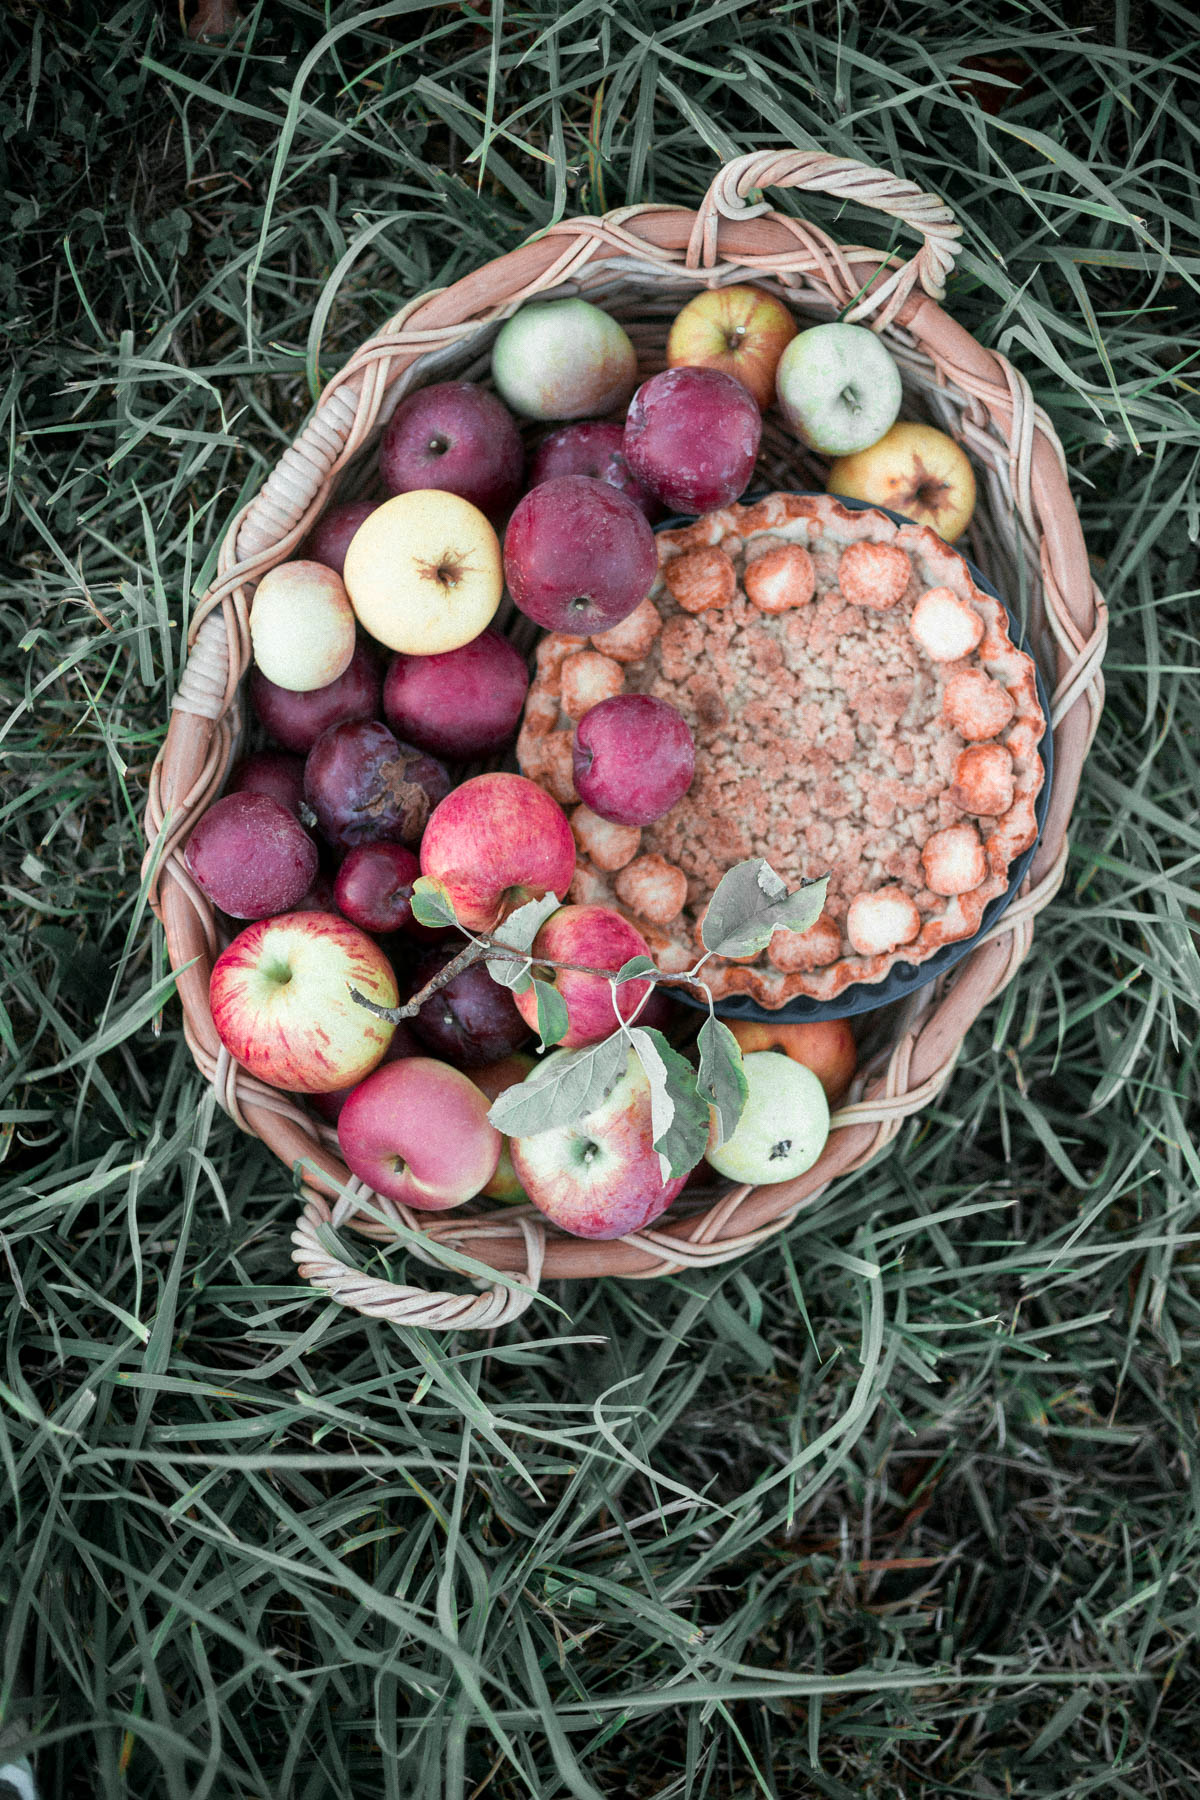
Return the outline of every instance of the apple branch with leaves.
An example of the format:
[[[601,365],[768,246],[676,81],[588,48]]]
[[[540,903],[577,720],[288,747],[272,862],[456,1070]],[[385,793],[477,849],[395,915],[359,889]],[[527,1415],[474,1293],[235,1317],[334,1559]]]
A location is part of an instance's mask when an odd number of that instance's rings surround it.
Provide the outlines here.
[[[776,929],[803,932],[814,924],[825,904],[828,875],[791,890],[765,860],[756,857],[733,866],[718,883],[700,929],[705,954],[685,973],[664,974],[647,955],[636,956],[615,971],[534,955],[533,946],[540,927],[564,902],[552,893],[519,906],[489,934],[471,932],[459,922],[445,888],[426,876],[413,885],[412,912],[418,923],[431,928],[456,927],[469,942],[404,1005],[386,1009],[352,988],[353,999],[394,1024],[415,1016],[428,998],[481,958],[492,978],[518,995],[534,988],[537,1006],[537,1030],[543,1051],[557,1045],[570,1027],[566,1003],[544,972],[568,968],[609,982],[618,1027],[608,1038],[552,1058],[494,1101],[488,1115],[495,1128],[514,1138],[569,1126],[597,1109],[634,1054],[649,1081],[654,1142],[664,1182],[692,1170],[708,1146],[711,1108],[716,1118],[718,1144],[727,1140],[735,1129],[748,1096],[741,1051],[734,1034],[715,1015],[712,992],[699,973],[711,955],[743,959],[764,950]],[[693,986],[705,995],[709,1011],[697,1037],[698,1063],[695,1067],[657,1030],[635,1023],[656,983]],[[622,1018],[617,989],[634,980],[649,983],[637,1006]]]

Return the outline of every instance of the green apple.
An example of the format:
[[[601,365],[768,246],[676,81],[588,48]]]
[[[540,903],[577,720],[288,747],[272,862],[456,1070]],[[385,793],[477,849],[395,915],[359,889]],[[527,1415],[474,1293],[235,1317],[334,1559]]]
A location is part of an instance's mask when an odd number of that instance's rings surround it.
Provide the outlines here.
[[[877,334],[865,327],[835,322],[819,325],[799,333],[785,346],[776,371],[776,392],[782,410],[799,439],[812,450],[827,456],[845,456],[868,448],[884,436],[898,416],[902,395],[899,368]]]
[[[524,417],[537,420],[563,420],[598,417],[627,405],[637,380],[637,359],[633,344],[617,321],[589,302],[576,298],[525,305],[503,325],[493,346],[492,373],[495,386],[508,406]]]
[[[830,1112],[820,1079],[809,1069],[780,1051],[763,1051],[744,1056],[743,1065],[749,1088],[744,1110],[732,1135],[718,1147],[715,1114],[706,1154],[709,1165],[731,1180],[762,1185],[789,1180],[807,1171],[818,1159],[829,1135]]]

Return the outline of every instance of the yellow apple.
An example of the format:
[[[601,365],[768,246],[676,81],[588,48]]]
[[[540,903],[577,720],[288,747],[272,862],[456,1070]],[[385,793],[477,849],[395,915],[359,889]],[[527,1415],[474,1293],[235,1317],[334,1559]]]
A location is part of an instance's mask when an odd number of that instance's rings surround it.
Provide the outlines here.
[[[976,493],[974,474],[966,454],[951,437],[930,425],[899,421],[871,447],[832,462],[826,491],[883,506],[939,533],[946,541],[953,542],[968,527],[974,508]]]
[[[262,675],[279,688],[300,694],[327,687],[345,672],[353,658],[356,638],[354,616],[343,582],[334,571],[312,560],[279,564],[264,575],[253,597],[249,625],[253,658]]]
[[[797,325],[784,305],[765,291],[748,285],[737,285],[702,291],[686,304],[672,324],[667,343],[667,366],[690,366],[714,368],[741,381],[750,391],[762,411],[774,398],[776,370],[786,345],[797,334]]]
[[[344,580],[354,612],[369,635],[395,651],[421,656],[449,652],[475,639],[490,622],[499,605],[503,583],[500,545],[495,531],[481,510],[454,493],[433,489],[417,489],[400,494],[378,506],[355,532],[346,555]]]

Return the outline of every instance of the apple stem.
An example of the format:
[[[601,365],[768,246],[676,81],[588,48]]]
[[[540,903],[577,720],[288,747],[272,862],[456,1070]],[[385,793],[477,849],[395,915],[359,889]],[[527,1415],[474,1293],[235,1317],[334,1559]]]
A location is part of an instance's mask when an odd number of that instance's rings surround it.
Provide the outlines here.
[[[854,388],[849,385],[842,390],[840,398],[852,415],[856,416],[861,410],[861,405],[858,400]]]

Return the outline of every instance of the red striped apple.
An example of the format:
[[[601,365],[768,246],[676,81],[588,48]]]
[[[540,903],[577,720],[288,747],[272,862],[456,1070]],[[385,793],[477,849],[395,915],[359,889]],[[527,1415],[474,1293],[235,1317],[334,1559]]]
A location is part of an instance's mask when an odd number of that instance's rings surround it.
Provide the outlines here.
[[[253,924],[239,934],[217,960],[211,975],[210,1002],[214,1025],[225,1048],[249,1073],[278,1088],[303,1093],[327,1092],[360,1080],[380,1063],[395,1028],[351,999],[351,986],[381,1006],[396,1007],[399,995],[393,972],[381,949],[363,932],[335,914],[305,911],[285,914]]]

